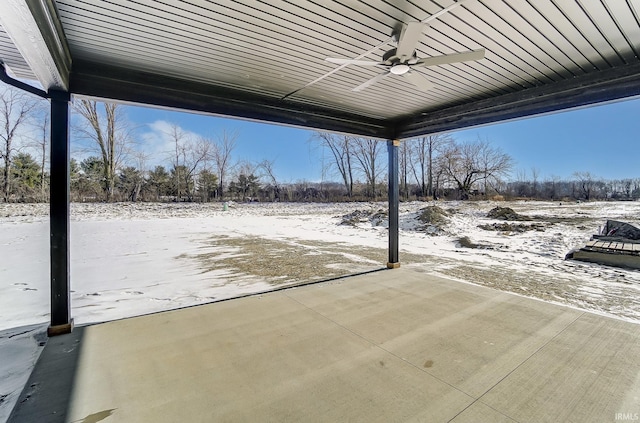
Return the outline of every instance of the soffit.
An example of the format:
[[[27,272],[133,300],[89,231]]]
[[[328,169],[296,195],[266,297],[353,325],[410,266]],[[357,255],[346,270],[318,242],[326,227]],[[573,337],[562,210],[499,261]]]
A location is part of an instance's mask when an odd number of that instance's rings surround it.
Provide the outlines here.
[[[0,26],[0,57],[3,61],[11,70],[16,77],[31,80],[36,80],[36,78],[29,66],[20,53],[8,35],[4,30],[2,26]]]
[[[485,48],[484,60],[428,67],[419,71],[435,85],[429,92],[420,91],[402,77],[390,76],[358,93],[351,90],[381,72],[377,69],[349,65],[309,87],[304,86],[338,66],[323,60],[327,57],[354,58],[390,39],[394,28],[411,21],[425,20],[455,2],[449,1],[317,0],[313,1],[201,0],[55,0],[55,4],[73,62],[70,87],[75,94],[104,97],[303,126],[383,137],[405,137],[589,104],[639,94],[640,0],[468,0],[434,20],[422,34],[416,53],[419,58]],[[384,52],[393,46],[393,42],[375,50],[364,59],[379,60]]]

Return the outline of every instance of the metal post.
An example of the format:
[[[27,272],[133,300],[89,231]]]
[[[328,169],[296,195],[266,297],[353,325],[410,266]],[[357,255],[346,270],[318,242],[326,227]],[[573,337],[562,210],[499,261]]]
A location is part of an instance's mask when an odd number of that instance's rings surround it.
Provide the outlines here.
[[[399,244],[398,240],[399,226],[399,172],[398,149],[401,141],[395,140],[389,140],[387,144],[389,161],[388,172],[388,181],[389,185],[388,190],[389,214],[389,259],[387,265],[388,268],[396,268],[400,267],[399,256]]]
[[[51,102],[51,116],[50,139],[51,144],[50,189],[50,258],[51,280],[51,323],[48,331],[49,337],[71,332],[73,328],[73,321],[70,316],[70,285],[69,218],[70,207],[69,198],[69,167],[70,159],[69,136],[69,105],[70,97],[69,93],[61,91],[49,91]]]

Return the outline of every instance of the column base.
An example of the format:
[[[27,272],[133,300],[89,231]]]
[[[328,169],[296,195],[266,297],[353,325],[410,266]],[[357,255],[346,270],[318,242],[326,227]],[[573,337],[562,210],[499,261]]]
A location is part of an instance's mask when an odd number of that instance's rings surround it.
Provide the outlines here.
[[[47,335],[50,337],[71,333],[73,329],[74,325],[74,322],[72,318],[69,323],[60,325],[50,326],[48,327],[47,331]]]
[[[387,268],[392,269],[400,268],[400,262],[396,262],[392,263],[393,262],[387,262]]]

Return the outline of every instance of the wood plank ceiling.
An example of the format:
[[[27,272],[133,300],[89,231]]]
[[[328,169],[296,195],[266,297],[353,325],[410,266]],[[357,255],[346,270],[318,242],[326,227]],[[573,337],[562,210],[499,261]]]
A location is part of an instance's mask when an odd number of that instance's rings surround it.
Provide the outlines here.
[[[484,60],[420,68],[420,72],[435,85],[424,93],[402,77],[392,75],[358,93],[351,89],[380,73],[380,69],[350,65],[309,86],[305,86],[338,66],[324,60],[328,57],[354,58],[379,45],[364,59],[377,61],[395,42],[390,38],[395,28],[412,21],[422,21],[455,3],[451,0],[400,1],[392,0],[271,0],[58,0],[54,1],[73,62],[69,86],[73,93],[175,107],[379,137],[407,137],[631,96],[640,94],[640,0],[467,0],[431,22],[421,35],[416,54],[420,58],[486,48]],[[3,39],[0,32],[0,56],[9,65],[8,50],[1,48]]]

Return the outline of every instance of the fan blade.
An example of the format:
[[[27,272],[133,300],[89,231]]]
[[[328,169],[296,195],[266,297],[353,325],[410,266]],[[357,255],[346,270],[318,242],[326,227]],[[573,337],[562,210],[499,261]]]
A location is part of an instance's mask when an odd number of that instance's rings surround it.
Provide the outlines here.
[[[419,22],[408,22],[399,38],[397,50],[395,55],[403,61],[405,61],[411,58],[416,48],[426,24]]]
[[[485,49],[480,49],[474,50],[468,52],[443,55],[420,59],[414,66],[432,66],[455,63],[460,62],[480,60],[485,57]]]
[[[431,21],[436,19],[442,15],[447,13],[464,2],[466,0],[457,0],[456,2],[449,6],[445,8],[423,20],[422,19],[422,23],[427,23]]]
[[[310,82],[299,88],[284,95],[280,100],[284,100],[291,96],[308,87],[332,75],[347,66],[347,64],[343,64],[333,69],[322,75]],[[361,54],[354,58],[354,60],[360,59],[376,51],[380,48],[393,41],[395,38],[391,37],[382,42],[371,49]]]
[[[421,91],[428,91],[434,87],[432,83],[425,77],[421,74],[417,72],[408,72],[403,75],[403,77],[411,82]]]
[[[376,66],[381,64],[379,62],[371,61],[357,60],[353,59],[333,58],[326,58],[325,61],[336,64],[345,64],[349,65],[350,64],[362,66]]]
[[[391,72],[387,72],[380,74],[371,79],[368,80],[362,84],[354,88],[352,91],[357,91],[355,92],[361,91],[373,84],[381,80],[387,76]]]

